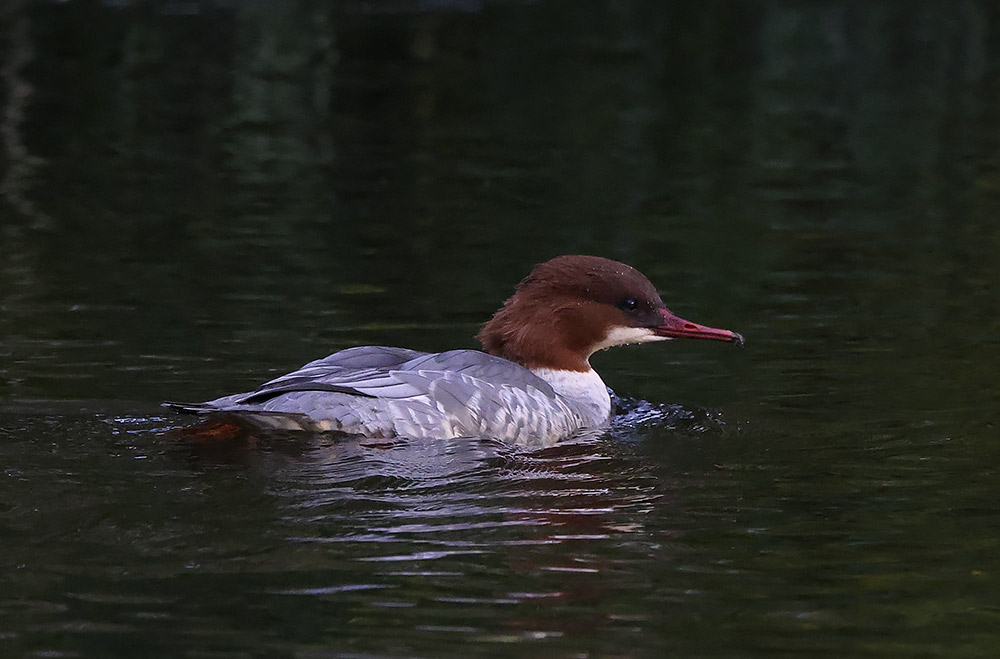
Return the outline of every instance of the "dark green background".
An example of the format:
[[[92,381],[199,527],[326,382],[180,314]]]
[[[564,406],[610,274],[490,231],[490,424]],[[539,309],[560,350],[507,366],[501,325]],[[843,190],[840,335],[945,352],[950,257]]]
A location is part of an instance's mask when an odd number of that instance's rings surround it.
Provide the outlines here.
[[[665,2],[615,1],[7,2],[0,19],[0,641],[12,656],[274,656],[991,657],[1000,641],[1000,494],[997,444],[1000,295],[1000,5],[990,2]],[[198,453],[159,434],[183,422],[156,407],[161,399],[202,399],[245,387],[346,346],[377,343],[433,350],[476,346],[472,336],[534,263],[562,253],[594,253],[626,261],[649,275],[678,315],[745,333],[747,348],[687,342],[619,349],[593,358],[609,386],[640,401],[608,431],[536,452],[479,440],[377,447],[313,436],[269,437],[256,447]]]

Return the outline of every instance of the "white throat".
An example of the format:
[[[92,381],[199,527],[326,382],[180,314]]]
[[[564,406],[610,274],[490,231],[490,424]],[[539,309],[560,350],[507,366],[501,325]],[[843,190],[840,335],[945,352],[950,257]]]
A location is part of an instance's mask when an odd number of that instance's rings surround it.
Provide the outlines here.
[[[610,329],[602,341],[594,346],[593,352],[595,352],[612,347],[622,345],[652,342],[670,340],[670,337],[658,335],[650,328],[640,327],[631,327],[617,326]]]

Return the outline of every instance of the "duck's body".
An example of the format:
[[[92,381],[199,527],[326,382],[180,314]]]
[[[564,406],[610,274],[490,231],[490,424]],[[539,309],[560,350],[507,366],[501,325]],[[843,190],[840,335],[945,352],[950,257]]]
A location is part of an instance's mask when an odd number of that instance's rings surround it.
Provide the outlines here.
[[[580,427],[599,427],[610,419],[611,407],[608,391],[596,373],[567,375],[561,372],[533,372],[507,360],[474,350],[455,350],[442,353],[426,353],[400,348],[367,346],[348,349],[310,363],[296,371],[266,383],[253,392],[227,396],[201,404],[169,404],[180,411],[206,413],[225,411],[242,414],[259,425],[289,429],[336,431],[370,437],[436,438],[484,435],[514,442],[526,436],[539,437],[565,436]]]
[[[736,333],[699,326],[671,315],[648,280],[630,266],[598,257],[565,256],[538,265],[478,335],[487,352],[463,349],[431,354],[400,348],[369,346],[348,349],[310,363],[251,392],[226,396],[200,404],[165,403],[176,410],[201,414],[232,412],[265,427],[334,431],[370,437],[445,438],[480,435],[511,441],[545,441],[609,423],[612,411],[608,389],[589,363],[591,353],[611,346],[683,337],[716,339],[741,343],[743,338]]]

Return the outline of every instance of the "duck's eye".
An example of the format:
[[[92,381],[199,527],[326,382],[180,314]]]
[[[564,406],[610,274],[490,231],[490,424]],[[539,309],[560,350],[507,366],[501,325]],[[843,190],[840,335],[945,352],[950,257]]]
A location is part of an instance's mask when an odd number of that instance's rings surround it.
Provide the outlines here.
[[[627,298],[622,302],[620,306],[623,310],[630,311],[634,311],[638,306],[637,301],[633,298]]]

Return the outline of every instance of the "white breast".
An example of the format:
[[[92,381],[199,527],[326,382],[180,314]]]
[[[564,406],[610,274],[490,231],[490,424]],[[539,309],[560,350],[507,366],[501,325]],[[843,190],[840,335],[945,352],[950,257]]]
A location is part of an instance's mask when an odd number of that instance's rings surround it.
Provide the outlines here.
[[[533,373],[547,382],[575,413],[580,415],[585,426],[599,426],[608,422],[611,412],[611,402],[607,387],[595,370],[591,369],[585,372],[556,369],[532,369]]]

